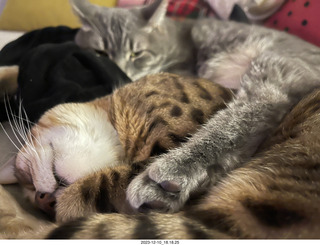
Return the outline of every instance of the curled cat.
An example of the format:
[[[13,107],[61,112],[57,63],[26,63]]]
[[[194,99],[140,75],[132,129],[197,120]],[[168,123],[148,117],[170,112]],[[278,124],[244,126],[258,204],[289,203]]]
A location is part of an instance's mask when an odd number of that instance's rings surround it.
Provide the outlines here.
[[[319,152],[320,142],[319,134],[320,122],[320,111],[319,107],[320,91],[319,88],[300,101],[284,119],[273,134],[262,144],[253,158],[242,166],[231,172],[215,186],[209,188],[208,193],[197,203],[176,213],[155,213],[127,215],[123,214],[93,214],[59,225],[47,225],[40,230],[35,227],[26,232],[12,232],[10,238],[17,237],[21,238],[78,239],[195,239],[209,239],[220,238],[224,239],[237,238],[259,239],[274,238],[272,239],[287,238],[304,239],[319,238],[320,220],[319,200],[320,202],[319,184],[320,174],[319,170],[320,156]],[[4,212],[14,213],[13,209],[14,205],[0,206],[0,212],[5,208]],[[15,215],[7,216],[6,222],[15,220],[17,225],[26,219],[16,219]],[[0,203],[4,195],[0,188]],[[3,224],[0,218],[0,228]]]
[[[23,187],[29,199],[50,215],[54,216],[57,207],[57,220],[62,221],[81,216],[88,213],[97,212],[130,212],[132,208],[126,203],[125,191],[132,178],[145,167],[150,157],[154,157],[178,146],[192,134],[215,113],[225,107],[225,103],[233,97],[231,91],[207,80],[165,73],[146,76],[135,82],[119,88],[112,94],[87,103],[71,103],[61,104],[46,112],[24,137],[25,143],[21,148],[16,158],[12,173]]]
[[[277,126],[288,111],[305,95],[320,86],[320,49],[317,47],[287,33],[268,29],[264,27],[208,18],[196,20],[176,21],[165,17],[168,0],[159,0],[145,7],[129,9],[103,8],[91,4],[84,0],[72,0],[73,8],[83,23],[83,28],[79,31],[76,40],[79,45],[100,50],[107,53],[130,77],[139,77],[148,72],[152,73],[164,70],[175,72],[194,72],[197,76],[206,78],[236,91],[235,98],[229,102],[227,107],[217,113],[181,147],[172,150],[158,158],[143,172],[130,183],[127,192],[129,202],[137,210],[148,205],[149,209],[175,212],[181,209],[192,194],[200,188],[214,184],[231,171],[237,168],[250,159],[261,143]]]

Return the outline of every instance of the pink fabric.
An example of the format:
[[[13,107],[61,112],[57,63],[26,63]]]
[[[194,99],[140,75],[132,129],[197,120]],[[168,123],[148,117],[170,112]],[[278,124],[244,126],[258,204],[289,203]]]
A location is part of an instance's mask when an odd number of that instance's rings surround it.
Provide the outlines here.
[[[286,31],[318,46],[320,46],[320,26],[319,28],[320,20],[320,0],[289,0],[273,15],[265,22],[265,26],[276,29]]]
[[[201,16],[212,16],[215,14],[214,13],[208,4],[203,0],[170,0],[168,6],[167,16],[178,17],[186,17],[195,18]],[[153,2],[155,0],[118,0],[117,6],[120,7],[125,7],[123,8],[145,5]]]
[[[151,2],[153,2],[153,0],[118,0],[117,6],[120,7],[125,7],[123,8],[129,7],[138,6],[147,4]]]

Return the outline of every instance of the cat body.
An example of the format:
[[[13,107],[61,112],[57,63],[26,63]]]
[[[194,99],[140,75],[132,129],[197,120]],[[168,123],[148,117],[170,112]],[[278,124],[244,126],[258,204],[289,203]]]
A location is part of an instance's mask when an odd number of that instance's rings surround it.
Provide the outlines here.
[[[320,214],[319,203],[320,199],[319,186],[320,175],[319,170],[319,149],[320,145],[319,132],[319,108],[320,90],[316,90],[302,100],[284,119],[272,136],[266,140],[252,159],[239,168],[231,172],[219,183],[210,189],[207,195],[196,204],[177,213],[172,214],[152,213],[145,215],[126,216],[118,214],[104,214],[87,217],[63,225],[53,232],[49,237],[54,238],[118,238],[127,239],[131,238],[150,239],[211,239],[218,238],[222,239],[239,238],[255,239],[278,238],[319,238],[320,225],[319,220]],[[79,226],[79,230],[74,229]]]
[[[151,75],[116,90],[113,94],[85,103],[71,103],[61,104],[47,111],[31,129],[29,134],[25,136],[25,143],[18,154],[14,165],[13,172],[20,184],[25,188],[25,192],[31,201],[36,203],[41,209],[54,216],[55,204],[58,209],[58,220],[73,216],[77,217],[83,215],[84,210],[78,211],[76,207],[82,208],[83,198],[80,193],[87,197],[94,196],[95,182],[104,183],[106,190],[106,198],[102,197],[100,206],[106,205],[98,210],[88,207],[88,212],[99,211],[103,212],[118,211],[127,212],[125,189],[134,175],[146,164],[150,157],[156,156],[178,146],[208,120],[210,115],[225,107],[225,103],[233,97],[231,91],[207,80],[187,77],[166,73]],[[68,194],[63,194],[65,190],[69,193],[74,192],[77,188],[81,190],[79,194],[79,201],[74,194],[70,199]],[[71,212],[67,204],[70,200],[73,204],[69,205],[76,211]],[[103,180],[95,173],[100,171],[104,174]],[[77,184],[71,187],[78,179],[82,184]],[[141,164],[131,166],[134,162]],[[88,183],[88,179],[92,179],[92,183]],[[56,205],[56,198],[60,196],[58,200]]]
[[[150,209],[177,211],[181,209],[192,193],[207,183],[213,184],[230,171],[237,168],[250,159],[261,143],[276,127],[288,111],[304,96],[320,85],[320,49],[298,38],[285,33],[254,25],[250,25],[228,21],[220,21],[213,18],[178,22],[165,17],[168,1],[156,1],[148,6],[129,10],[101,8],[90,4],[83,0],[72,0],[73,7],[83,24],[83,28],[79,32],[76,40],[80,45],[102,50],[110,55],[128,75],[138,77],[143,74],[137,65],[143,63],[151,73],[161,70],[174,69],[178,64],[193,68],[187,70],[236,91],[235,99],[228,103],[227,108],[218,112],[186,143],[155,160],[147,169],[130,183],[127,192],[129,202],[136,210],[147,203],[157,203]],[[160,44],[150,40],[161,40],[164,35],[168,39]],[[167,188],[158,188],[162,183],[166,183]],[[117,51],[116,45],[123,47],[121,52]],[[173,55],[172,46],[176,55],[183,52],[184,56]],[[93,46],[93,39],[101,46]],[[117,55],[122,56],[122,62],[118,61]],[[140,36],[144,37],[142,42]]]
[[[320,85],[319,48],[288,34],[233,22],[223,22],[213,19],[177,22],[165,18],[167,1],[156,1],[150,6],[130,10],[101,8],[80,0],[72,0],[73,7],[84,24],[76,39],[81,46],[95,49],[106,53],[132,78],[140,77],[148,73],[154,73],[164,70],[186,70],[235,90],[236,94],[225,109],[219,110],[184,144],[154,159],[148,167],[131,181],[126,191],[127,199],[134,211],[162,211],[170,214],[154,213],[147,215],[100,214],[82,218],[73,222],[66,223],[48,236],[54,238],[172,238],[318,238],[318,193],[316,189],[318,147],[317,130],[318,104],[319,93],[302,101],[306,105],[292,111],[281,124],[273,143],[253,158],[262,142],[271,135],[294,105]],[[65,221],[79,216],[110,208],[105,202],[105,196],[97,193],[107,193],[107,184],[114,174],[89,177],[91,184],[96,179],[97,192],[90,197],[88,190],[70,186],[67,205],[63,206],[64,212],[60,220]],[[204,188],[210,191],[200,205],[193,206],[190,210],[182,210],[192,194]],[[73,196],[79,196],[80,205],[71,205]],[[285,134],[284,127],[297,134]]]
[[[21,238],[96,239],[213,239],[218,238],[223,239],[240,238],[263,239],[269,238],[278,239],[302,238],[304,239],[319,238],[320,223],[319,196],[319,162],[320,157],[318,149],[320,141],[318,132],[320,127],[319,108],[320,90],[315,90],[295,106],[291,112],[287,115],[271,137],[266,140],[252,159],[241,167],[231,172],[220,182],[215,186],[211,187],[206,195],[191,206],[186,207],[180,212],[168,214],[152,212],[153,213],[128,215],[124,214],[98,214],[88,215],[60,225],[39,223],[38,226],[32,227],[34,221],[26,222],[30,217],[17,219],[16,213],[24,213],[20,210],[13,209],[14,205],[0,205],[0,211],[6,208],[5,212],[12,214],[5,220],[0,218],[0,227],[10,221],[15,221],[22,226],[9,233],[5,238],[17,237]],[[0,203],[3,199],[10,200],[0,187]],[[23,228],[26,223],[32,228]]]

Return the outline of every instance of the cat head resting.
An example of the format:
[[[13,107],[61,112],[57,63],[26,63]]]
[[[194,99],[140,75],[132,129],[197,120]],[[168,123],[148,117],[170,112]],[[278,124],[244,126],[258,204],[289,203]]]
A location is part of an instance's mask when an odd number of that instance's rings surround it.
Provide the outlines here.
[[[25,143],[20,150],[15,160],[8,161],[6,166],[1,169],[0,178],[0,184],[19,182],[28,198],[47,213],[54,215],[54,204],[57,197],[63,192],[64,188],[73,183],[78,179],[107,166],[113,166],[121,164],[124,160],[124,152],[117,133],[115,129],[109,121],[106,111],[89,103],[70,103],[66,104],[61,104],[47,111],[31,129],[29,133],[24,137]]]
[[[174,69],[179,69],[191,60],[193,55],[188,49],[191,49],[190,39],[185,35],[190,35],[190,31],[186,26],[187,21],[179,22],[165,17],[168,3],[168,0],[157,0],[147,6],[128,9],[118,8],[110,8],[94,5],[85,0],[70,0],[74,13],[80,18],[82,25],[76,36],[75,40],[78,45],[85,48],[91,48],[106,53],[133,81],[145,75],[165,71],[174,72]]]

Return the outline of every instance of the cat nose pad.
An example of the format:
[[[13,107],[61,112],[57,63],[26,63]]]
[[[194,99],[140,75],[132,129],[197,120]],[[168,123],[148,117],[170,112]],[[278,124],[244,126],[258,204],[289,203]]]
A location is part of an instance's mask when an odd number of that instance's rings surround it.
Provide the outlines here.
[[[45,212],[51,217],[54,217],[55,215],[55,208],[56,200],[54,196],[50,193],[42,193],[38,191],[37,190],[35,197],[35,202],[38,207]]]

